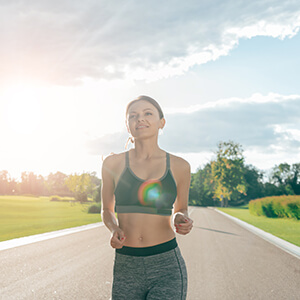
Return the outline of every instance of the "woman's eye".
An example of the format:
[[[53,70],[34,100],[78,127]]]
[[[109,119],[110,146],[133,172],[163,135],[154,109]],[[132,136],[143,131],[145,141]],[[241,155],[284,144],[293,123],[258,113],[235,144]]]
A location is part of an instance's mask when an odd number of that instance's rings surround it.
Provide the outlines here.
[[[134,115],[130,115],[129,118],[130,119],[134,118],[136,116]]]
[[[152,115],[152,113],[150,112],[146,112],[145,115]]]

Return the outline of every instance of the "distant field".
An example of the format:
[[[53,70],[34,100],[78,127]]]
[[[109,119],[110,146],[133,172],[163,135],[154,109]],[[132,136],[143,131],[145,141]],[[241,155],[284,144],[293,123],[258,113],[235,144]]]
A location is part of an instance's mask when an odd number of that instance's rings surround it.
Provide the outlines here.
[[[300,220],[277,218],[268,218],[264,216],[255,216],[250,213],[247,207],[239,208],[218,208],[218,209],[241,220],[261,229],[298,246],[300,246]]]
[[[0,196],[0,241],[36,234],[62,229],[94,223],[101,221],[101,217],[100,214],[88,214],[87,209],[92,204],[85,204],[66,202],[51,202],[49,197],[35,197],[13,196]]]

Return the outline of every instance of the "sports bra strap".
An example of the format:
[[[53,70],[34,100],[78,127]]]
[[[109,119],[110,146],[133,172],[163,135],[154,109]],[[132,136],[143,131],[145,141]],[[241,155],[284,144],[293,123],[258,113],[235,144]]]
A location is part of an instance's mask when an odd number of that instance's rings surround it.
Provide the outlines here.
[[[170,168],[170,157],[168,152],[166,152],[166,169],[169,170]]]
[[[129,166],[129,151],[125,152],[125,167],[128,168]]]

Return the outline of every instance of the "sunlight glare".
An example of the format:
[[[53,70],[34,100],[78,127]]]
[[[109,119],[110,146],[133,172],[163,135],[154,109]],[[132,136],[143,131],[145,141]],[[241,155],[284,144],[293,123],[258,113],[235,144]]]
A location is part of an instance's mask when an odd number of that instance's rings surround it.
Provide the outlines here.
[[[4,110],[2,113],[4,117],[7,129],[15,133],[20,134],[32,134],[39,130],[42,114],[41,102],[42,100],[39,88],[35,86],[27,84],[19,84],[17,85],[13,85],[6,89],[2,96],[4,103]]]

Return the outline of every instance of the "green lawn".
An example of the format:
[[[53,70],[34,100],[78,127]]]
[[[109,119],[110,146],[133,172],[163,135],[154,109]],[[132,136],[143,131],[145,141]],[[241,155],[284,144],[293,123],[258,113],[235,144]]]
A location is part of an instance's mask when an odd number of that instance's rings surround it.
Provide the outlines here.
[[[296,245],[300,246],[300,220],[277,218],[269,218],[262,216],[255,216],[251,214],[246,206],[238,208],[218,208],[219,210],[237,218],[250,224],[274,235],[280,238]]]
[[[36,234],[62,229],[99,222],[101,218],[100,214],[88,214],[87,209],[92,204],[85,204],[65,202],[51,202],[49,197],[35,197],[13,196],[0,196],[0,241]]]

